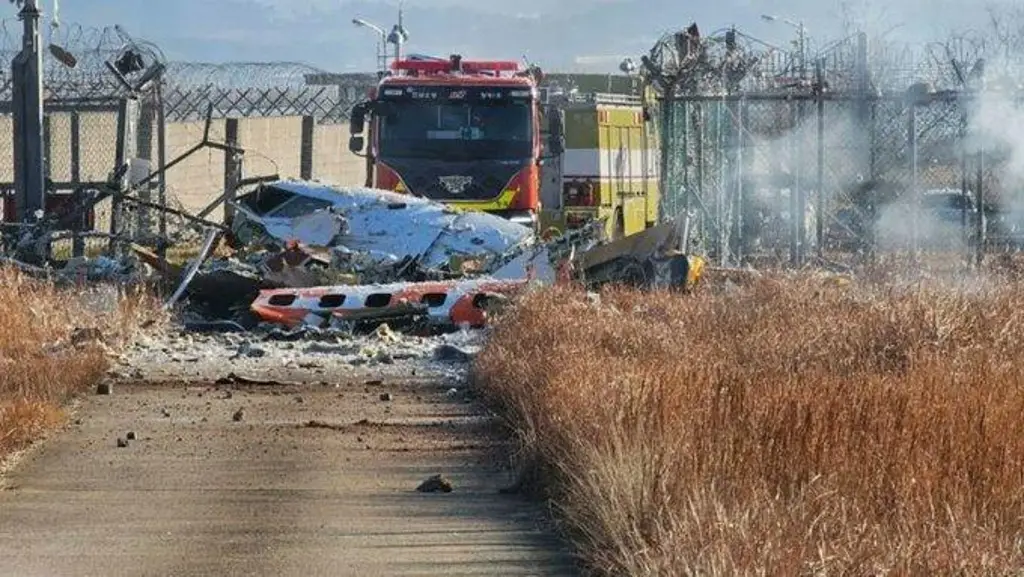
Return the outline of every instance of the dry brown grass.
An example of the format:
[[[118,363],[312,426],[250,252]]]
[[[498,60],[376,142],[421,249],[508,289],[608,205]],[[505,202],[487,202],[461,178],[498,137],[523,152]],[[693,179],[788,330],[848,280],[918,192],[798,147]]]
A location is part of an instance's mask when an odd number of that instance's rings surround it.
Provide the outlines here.
[[[499,325],[475,366],[476,379],[487,397],[501,409],[522,442],[525,474],[541,478],[582,558],[601,575],[1020,575],[1024,554],[1024,289],[996,282],[906,282],[839,288],[812,276],[774,276],[728,291],[708,291],[692,297],[608,291],[598,307],[576,292],[556,288],[532,295]]]
[[[160,314],[150,299],[141,294],[123,295],[112,289],[89,288],[58,290],[48,283],[30,279],[11,270],[1,269],[0,274],[0,456],[29,442],[45,430],[59,424],[63,418],[62,407],[72,395],[97,382],[108,368],[107,352],[129,342],[145,321],[160,321]],[[103,337],[102,341],[73,344],[69,341],[75,329],[99,329]]]

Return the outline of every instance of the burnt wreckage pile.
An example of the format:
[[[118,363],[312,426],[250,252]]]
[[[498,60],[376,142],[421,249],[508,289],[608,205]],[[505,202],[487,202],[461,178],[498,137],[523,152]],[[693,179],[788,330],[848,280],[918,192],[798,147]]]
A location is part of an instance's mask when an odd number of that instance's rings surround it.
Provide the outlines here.
[[[248,309],[261,321],[287,326],[348,327],[386,322],[438,329],[485,326],[488,310],[503,304],[530,285],[585,281],[592,285],[629,281],[653,287],[656,283],[685,287],[699,271],[691,259],[671,250],[680,240],[674,223],[613,243],[601,244],[601,223],[550,239],[537,239],[532,230],[494,215],[457,210],[426,199],[375,189],[338,187],[314,182],[287,180],[263,184],[229,204],[235,209],[230,241],[256,259],[247,264],[258,267],[262,285]]]
[[[38,251],[60,220],[50,220],[26,228],[14,253],[33,258],[7,259],[29,272],[43,273],[62,281],[104,280],[163,284],[171,293],[165,305],[184,308],[192,326],[220,326],[243,331],[265,324],[294,328],[374,328],[381,324],[430,330],[485,326],[488,313],[531,285],[578,281],[592,288],[611,281],[646,287],[690,287],[700,274],[700,260],[677,252],[681,236],[674,221],[612,243],[602,243],[603,223],[542,240],[529,228],[487,213],[463,211],[426,199],[376,189],[338,186],[312,181],[274,179],[248,182],[233,200],[225,200],[233,216],[228,226],[185,215],[206,234],[201,246],[182,264],[171,263],[152,248],[132,243],[130,253],[120,258],[72,259],[56,270],[45,268]]]
[[[674,221],[611,243],[602,241],[603,222],[547,238],[538,238],[532,229],[488,213],[464,211],[427,199],[370,188],[337,186],[316,181],[282,179],[276,176],[246,180],[195,215],[138,199],[125,184],[124,169],[115,172],[103,190],[82,191],[72,202],[36,222],[17,226],[5,239],[0,262],[61,283],[108,282],[162,287],[169,295],[164,306],[182,312],[187,326],[217,330],[250,330],[262,325],[290,328],[375,329],[383,324],[415,330],[438,331],[486,325],[488,313],[531,285],[573,282],[592,288],[611,282],[650,288],[665,287],[690,288],[700,275],[702,260],[679,253],[683,233]],[[109,257],[53,259],[52,243],[100,201],[110,198],[137,209],[171,215],[184,224],[177,238],[111,238]],[[206,217],[226,204],[228,223],[216,223]],[[188,232],[201,234],[201,245],[180,240]],[[179,263],[165,256],[173,249]],[[204,139],[202,145],[221,147]]]
[[[536,243],[531,230],[493,215],[455,210],[428,200],[375,189],[339,187],[319,182],[280,180],[261,184],[228,204],[235,214],[229,230],[224,235],[224,247],[230,256],[208,260],[202,252],[195,262],[206,261],[191,278],[183,278],[190,303],[207,318],[229,317],[286,326],[348,327],[385,322],[435,328],[484,325],[487,309],[504,301],[531,282],[554,282],[557,263],[572,252],[572,247],[591,243],[590,234],[543,244]],[[188,274],[181,271],[164,271],[170,275]],[[203,246],[209,253],[212,241]]]

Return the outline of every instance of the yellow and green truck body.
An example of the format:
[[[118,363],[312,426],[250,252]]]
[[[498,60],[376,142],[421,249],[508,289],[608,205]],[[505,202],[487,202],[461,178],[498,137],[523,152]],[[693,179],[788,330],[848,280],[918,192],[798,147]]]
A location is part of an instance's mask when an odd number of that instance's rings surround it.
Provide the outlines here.
[[[542,208],[540,218],[541,230],[555,229],[562,231],[578,228],[595,219],[603,220],[608,239],[615,239],[641,232],[655,225],[658,218],[659,186],[659,144],[654,122],[648,119],[639,96],[618,94],[590,94],[570,97],[548,104],[547,114],[559,113],[563,116],[565,151],[560,157],[548,160],[542,168]]]

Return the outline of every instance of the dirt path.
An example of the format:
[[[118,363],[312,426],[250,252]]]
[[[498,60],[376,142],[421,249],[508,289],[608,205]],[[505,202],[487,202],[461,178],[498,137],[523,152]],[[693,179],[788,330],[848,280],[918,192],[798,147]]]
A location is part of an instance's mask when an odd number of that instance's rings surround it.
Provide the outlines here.
[[[347,376],[347,384],[253,387],[175,384],[117,385],[113,396],[88,396],[68,429],[29,453],[0,483],[0,574],[13,576],[210,575],[574,575],[570,559],[543,526],[543,516],[535,505],[497,492],[511,480],[501,468],[495,438],[477,410],[436,377],[379,378]],[[424,494],[414,490],[422,480],[440,472],[451,478],[456,489],[451,493]],[[138,438],[119,448],[116,441],[131,432]]]

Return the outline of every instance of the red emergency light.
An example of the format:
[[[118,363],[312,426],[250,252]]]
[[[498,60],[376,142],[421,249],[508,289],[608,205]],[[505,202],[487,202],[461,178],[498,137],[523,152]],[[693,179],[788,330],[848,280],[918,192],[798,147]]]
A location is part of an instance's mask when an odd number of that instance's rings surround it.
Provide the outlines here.
[[[476,74],[509,72],[514,73],[521,71],[518,63],[514,61],[472,61],[462,60],[459,56],[454,56],[449,60],[397,60],[392,63],[392,70],[426,74],[438,74],[454,72],[460,72],[470,74]]]

